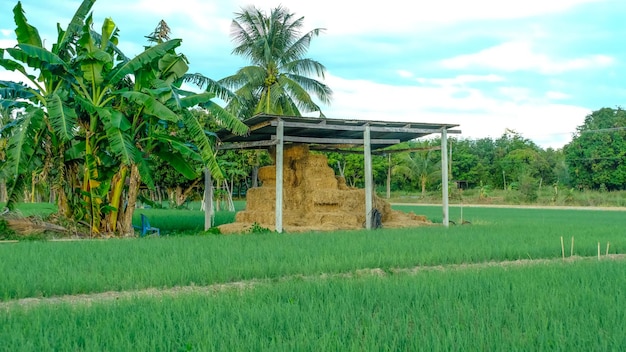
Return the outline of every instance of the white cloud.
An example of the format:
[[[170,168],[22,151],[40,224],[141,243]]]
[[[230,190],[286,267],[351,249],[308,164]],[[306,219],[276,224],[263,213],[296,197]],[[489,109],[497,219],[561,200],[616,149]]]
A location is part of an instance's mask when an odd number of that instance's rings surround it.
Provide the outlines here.
[[[432,1],[420,0],[408,3],[404,0],[387,0],[383,3],[365,3],[361,1],[351,0],[338,1],[333,0],[303,1],[285,0],[281,4],[297,14],[306,16],[307,26],[328,28],[330,36],[336,34],[373,33],[377,34],[398,33],[404,34],[419,31],[425,31],[434,25],[445,25],[462,21],[485,20],[497,19],[501,20],[523,18],[562,12],[581,4],[597,2],[603,0],[553,0],[547,1],[529,0],[525,1],[479,0],[472,1],[454,0],[446,0]],[[272,8],[277,6],[275,0],[255,0],[254,5],[267,11]],[[251,3],[246,0],[236,0],[238,7]]]
[[[559,60],[552,58],[546,54],[536,53],[530,43],[526,41],[511,41],[475,53],[462,55],[443,60],[439,63],[445,68],[452,69],[487,68],[503,71],[537,71],[546,74],[554,74],[574,70],[578,70],[593,67],[599,67],[611,65],[614,61],[612,57],[601,55],[593,55],[580,58]]]
[[[507,128],[513,129],[544,147],[560,148],[571,140],[571,133],[582,123],[589,112],[587,108],[572,105],[556,104],[540,99],[530,99],[527,90],[510,87],[504,89],[512,96],[499,99],[489,96],[477,89],[449,86],[409,86],[399,87],[362,80],[349,80],[334,76],[329,74],[325,82],[334,89],[333,105],[324,109],[325,114],[331,118],[347,118],[390,121],[404,121],[459,124],[463,133],[460,137],[467,138],[500,137]],[[466,94],[457,95],[458,91]]]
[[[505,78],[501,76],[493,74],[484,75],[480,75],[462,74],[464,75],[459,75],[453,78],[421,78],[421,77],[416,80],[418,83],[431,85],[446,86],[464,86],[468,84],[474,83],[485,82],[490,83],[501,82],[505,81]]]
[[[398,75],[401,77],[405,78],[409,78],[413,77],[413,73],[409,71],[405,70],[397,70]]]
[[[560,100],[569,99],[571,96],[568,94],[562,92],[556,91],[549,91],[547,92],[546,92],[545,96],[547,99],[556,100]]]

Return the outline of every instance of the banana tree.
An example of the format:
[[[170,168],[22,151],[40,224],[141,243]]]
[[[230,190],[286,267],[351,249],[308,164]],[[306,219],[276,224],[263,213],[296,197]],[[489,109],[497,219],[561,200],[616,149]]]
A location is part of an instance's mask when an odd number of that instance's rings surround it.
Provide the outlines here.
[[[17,27],[18,46],[1,51],[0,64],[7,69],[21,72],[31,81],[32,104],[15,128],[16,143],[11,144],[13,159],[9,167],[3,167],[17,181],[28,170],[24,166],[32,167],[37,149],[42,149],[54,156],[58,156],[57,179],[65,181],[57,200],[61,212],[77,220],[88,219],[92,234],[107,232],[130,233],[133,208],[140,182],[153,186],[147,161],[152,153],[165,158],[178,170],[190,177],[195,176],[187,161],[198,156],[216,175],[220,175],[210,139],[200,124],[187,109],[192,106],[200,105],[215,108],[211,93],[194,94],[181,90],[180,85],[188,68],[185,57],[174,52],[182,40],[177,39],[158,42],[131,60],[127,59],[117,48],[118,30],[111,18],[104,21],[101,33],[92,31],[92,17],[88,13],[94,1],[84,0],[66,31],[59,30],[59,42],[52,46],[52,52],[43,48],[36,29],[27,23],[20,2],[14,10]],[[171,135],[171,129],[187,128],[192,137],[193,147]],[[247,128],[232,117],[219,112],[235,131],[244,132]],[[122,192],[128,176],[130,180],[127,202],[122,202]],[[38,71],[38,77],[28,74],[25,65]],[[16,181],[10,194],[16,194],[19,185]],[[4,59],[6,51],[13,59]]]

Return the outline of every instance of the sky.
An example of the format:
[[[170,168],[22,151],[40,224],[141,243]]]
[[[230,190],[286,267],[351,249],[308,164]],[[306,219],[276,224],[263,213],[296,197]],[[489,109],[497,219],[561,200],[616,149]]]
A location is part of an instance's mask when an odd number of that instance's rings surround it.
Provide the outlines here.
[[[179,50],[190,60],[190,72],[202,74],[216,80],[233,74],[248,63],[231,53],[230,26],[236,12],[251,4],[268,13],[273,8],[281,6],[304,18],[304,31],[324,27],[324,32],[312,41],[307,56],[326,65],[327,72],[322,81],[333,90],[333,102],[321,108],[327,117],[336,118],[457,124],[462,132],[460,138],[499,138],[508,130],[513,130],[544,148],[559,148],[568,143],[587,115],[600,108],[624,106],[626,102],[626,25],[623,20],[626,9],[626,0],[472,0],[405,1],[389,0],[368,3],[362,1],[242,0],[98,0],[93,7],[94,27],[98,30],[105,18],[111,17],[120,30],[120,48],[130,57],[139,54],[147,43],[145,36],[152,32],[160,20],[165,19],[172,31],[172,38],[181,38],[184,42]],[[56,23],[65,28],[81,1],[59,0],[23,0],[22,4],[30,24],[37,27],[48,48],[56,39]],[[12,9],[17,1],[0,0],[0,48],[16,45]],[[19,77],[0,68],[0,79],[22,81]]]

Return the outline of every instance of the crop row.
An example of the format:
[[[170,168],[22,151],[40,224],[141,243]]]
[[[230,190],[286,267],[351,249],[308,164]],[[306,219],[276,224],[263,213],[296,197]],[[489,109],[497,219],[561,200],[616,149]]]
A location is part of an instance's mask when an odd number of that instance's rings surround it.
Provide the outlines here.
[[[575,237],[574,255],[597,256],[597,243],[601,243],[603,255],[609,242],[611,253],[626,253],[626,239],[623,235],[624,217],[622,212],[578,211],[572,210],[495,209],[476,208],[465,210],[473,225],[455,226],[448,229],[437,226],[408,229],[385,229],[373,231],[350,231],[326,233],[288,234],[256,234],[240,236],[218,236],[214,235],[97,241],[59,242],[25,242],[0,245],[0,300],[147,288],[221,283],[258,278],[279,278],[283,276],[349,272],[365,268],[380,268],[384,270],[420,266],[524,259],[553,258],[562,256],[560,238],[565,236],[568,257],[570,253],[570,237]],[[419,212],[440,210],[419,207]]]
[[[291,351],[347,351],[486,350],[617,351],[626,346],[623,324],[626,318],[626,262],[588,260],[579,262],[421,272],[413,275],[402,274],[306,280],[295,279],[263,283],[247,289],[205,294],[181,294],[172,296],[144,297],[86,304],[79,302],[29,307],[15,307],[0,315],[0,340],[6,350],[35,351],[62,350],[114,350]]]

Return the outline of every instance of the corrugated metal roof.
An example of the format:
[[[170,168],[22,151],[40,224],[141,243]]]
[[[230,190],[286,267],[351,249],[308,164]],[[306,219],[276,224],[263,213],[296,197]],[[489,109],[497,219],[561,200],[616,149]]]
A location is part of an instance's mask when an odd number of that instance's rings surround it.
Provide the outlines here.
[[[226,130],[222,130],[217,133],[220,140],[223,144],[239,144],[239,146],[231,145],[231,147],[250,148],[261,145],[267,140],[269,145],[275,138],[278,121],[282,119],[284,126],[285,143],[329,144],[340,145],[361,145],[366,127],[370,125],[370,138],[373,149],[379,149],[403,142],[440,132],[444,128],[451,133],[461,133],[457,130],[450,130],[460,125],[456,124],[422,123],[382,121],[305,117],[283,116],[260,114],[243,121],[250,129],[249,134],[245,136],[235,135]]]

